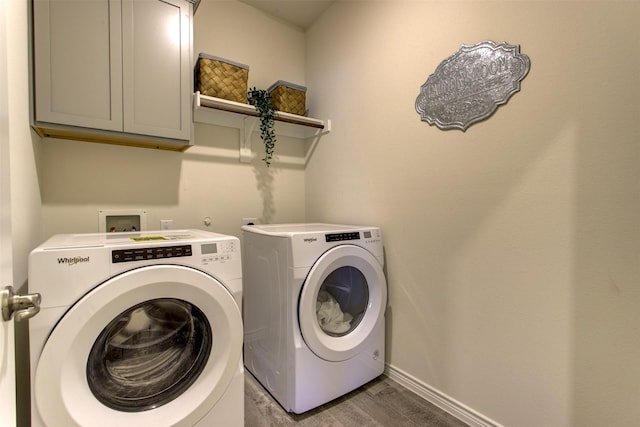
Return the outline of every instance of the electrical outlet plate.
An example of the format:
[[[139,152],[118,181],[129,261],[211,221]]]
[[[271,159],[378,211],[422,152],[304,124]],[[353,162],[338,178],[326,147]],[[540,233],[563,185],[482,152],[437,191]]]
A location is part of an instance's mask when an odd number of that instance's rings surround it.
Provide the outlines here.
[[[242,218],[242,222],[241,224],[242,226],[247,225],[253,225],[257,224],[257,218],[253,217],[250,217],[246,218]]]

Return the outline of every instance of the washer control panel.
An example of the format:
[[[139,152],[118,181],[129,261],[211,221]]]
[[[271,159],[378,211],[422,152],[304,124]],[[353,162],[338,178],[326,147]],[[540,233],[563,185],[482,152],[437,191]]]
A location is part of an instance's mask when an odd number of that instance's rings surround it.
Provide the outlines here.
[[[113,264],[130,262],[156,260],[164,260],[173,258],[194,257],[194,261],[198,260],[198,255],[202,265],[209,265],[215,263],[224,263],[235,258],[235,255],[239,248],[236,241],[230,240],[229,241],[211,242],[198,244],[194,247],[190,244],[186,244],[166,246],[144,247],[136,248],[116,249],[111,251],[111,259]]]
[[[374,229],[372,230],[363,232],[365,243],[370,244],[380,243],[381,241],[381,234],[379,229]]]
[[[131,248],[119,250],[113,250],[111,254],[113,263],[130,262],[134,261],[151,260],[171,258],[182,257],[188,257],[193,255],[191,245],[173,245],[175,246],[138,248]]]
[[[234,254],[237,250],[235,241],[224,241],[220,242],[203,244],[201,246],[202,263],[205,265],[218,262],[223,263],[232,259]]]

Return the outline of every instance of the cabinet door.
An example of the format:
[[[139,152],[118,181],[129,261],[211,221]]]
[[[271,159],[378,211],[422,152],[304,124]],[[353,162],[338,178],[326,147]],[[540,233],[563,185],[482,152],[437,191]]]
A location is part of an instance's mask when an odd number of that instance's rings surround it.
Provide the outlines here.
[[[122,80],[120,3],[115,0],[95,0],[89,1],[67,0],[33,0],[34,24],[35,116],[37,121],[71,125],[106,130],[122,130]]]
[[[191,5],[184,0],[163,0],[145,1],[123,0],[123,73],[124,95],[124,131],[133,133],[179,139],[189,140],[191,133],[191,115],[192,77],[190,60],[191,56]]]

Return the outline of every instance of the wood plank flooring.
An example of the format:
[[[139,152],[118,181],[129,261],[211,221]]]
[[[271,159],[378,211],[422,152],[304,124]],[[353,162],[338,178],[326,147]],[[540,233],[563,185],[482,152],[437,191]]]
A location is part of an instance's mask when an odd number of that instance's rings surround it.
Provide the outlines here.
[[[301,415],[287,413],[249,372],[245,369],[245,426],[252,427],[294,426],[307,427],[405,427],[468,427],[467,425],[418,396],[384,375],[342,397]]]

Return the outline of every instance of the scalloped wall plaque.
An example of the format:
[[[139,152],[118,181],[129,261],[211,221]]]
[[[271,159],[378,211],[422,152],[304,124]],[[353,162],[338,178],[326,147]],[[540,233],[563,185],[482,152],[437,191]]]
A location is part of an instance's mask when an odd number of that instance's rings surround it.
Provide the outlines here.
[[[485,119],[494,113],[498,106],[505,103],[512,95],[520,90],[520,83],[529,72],[530,62],[528,56],[520,53],[519,45],[510,45],[505,42],[498,44],[492,41],[484,41],[472,46],[462,45],[459,51],[441,63],[422,86],[416,101],[416,110],[420,115],[422,120],[441,129],[458,129],[465,131],[472,124]]]

